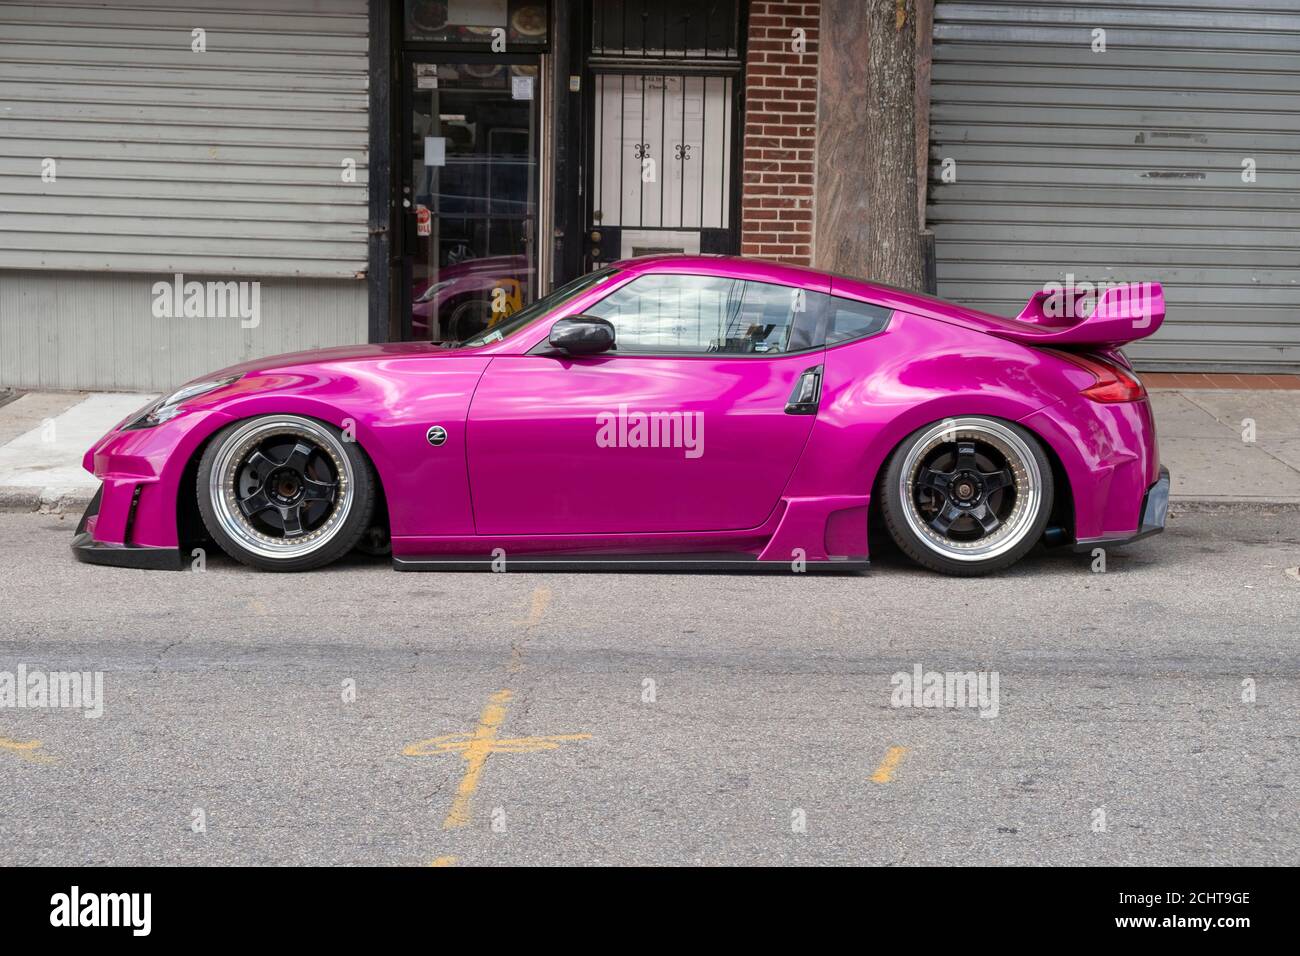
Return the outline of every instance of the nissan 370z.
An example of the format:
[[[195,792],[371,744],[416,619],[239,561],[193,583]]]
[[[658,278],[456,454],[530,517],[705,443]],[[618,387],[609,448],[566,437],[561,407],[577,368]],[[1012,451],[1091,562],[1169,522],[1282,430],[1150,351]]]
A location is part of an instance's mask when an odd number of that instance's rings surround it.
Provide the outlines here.
[[[935,571],[968,576],[1007,568],[1042,541],[1087,549],[1133,540],[1163,529],[1170,478],[1160,464],[1148,395],[1119,348],[1160,328],[1166,307],[1158,283],[1132,283],[1088,295],[1041,290],[1014,320],[859,280],[794,267],[727,257],[673,256],[629,260],[581,277],[461,342],[360,345],[260,359],[214,373],[157,401],[116,426],[87,453],[84,463],[103,483],[78,528],[73,549],[82,560],[141,568],[184,568],[211,541],[236,560],[264,570],[299,571],[326,565],[354,549],[390,553],[396,568],[553,567],[860,568],[867,564],[869,531],[887,533],[910,559]]]

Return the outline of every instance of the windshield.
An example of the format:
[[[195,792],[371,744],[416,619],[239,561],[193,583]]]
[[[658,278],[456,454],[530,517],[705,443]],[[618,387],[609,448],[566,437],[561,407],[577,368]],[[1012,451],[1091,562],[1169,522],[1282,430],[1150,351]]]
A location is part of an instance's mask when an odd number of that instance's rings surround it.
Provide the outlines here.
[[[559,287],[513,315],[507,320],[460,342],[457,347],[475,347],[489,344],[505,339],[531,324],[538,319],[554,311],[615,274],[615,270],[608,268],[581,276]]]

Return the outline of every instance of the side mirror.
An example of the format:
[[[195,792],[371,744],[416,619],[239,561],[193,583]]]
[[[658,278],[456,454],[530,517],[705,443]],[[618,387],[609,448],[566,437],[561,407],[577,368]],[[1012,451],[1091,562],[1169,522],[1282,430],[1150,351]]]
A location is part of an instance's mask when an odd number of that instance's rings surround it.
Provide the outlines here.
[[[615,342],[615,331],[613,325],[605,319],[584,315],[577,315],[558,320],[552,327],[549,336],[549,345],[558,351],[572,355],[588,355],[601,353],[613,349]]]

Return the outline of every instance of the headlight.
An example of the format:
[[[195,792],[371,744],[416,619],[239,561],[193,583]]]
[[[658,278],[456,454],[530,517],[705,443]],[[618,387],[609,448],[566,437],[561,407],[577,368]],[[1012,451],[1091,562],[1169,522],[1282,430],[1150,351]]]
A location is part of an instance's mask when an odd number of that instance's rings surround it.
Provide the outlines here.
[[[154,427],[178,415],[186,401],[226,386],[238,380],[241,375],[233,375],[221,379],[194,383],[184,386],[156,402],[133,420],[124,426],[124,430]]]

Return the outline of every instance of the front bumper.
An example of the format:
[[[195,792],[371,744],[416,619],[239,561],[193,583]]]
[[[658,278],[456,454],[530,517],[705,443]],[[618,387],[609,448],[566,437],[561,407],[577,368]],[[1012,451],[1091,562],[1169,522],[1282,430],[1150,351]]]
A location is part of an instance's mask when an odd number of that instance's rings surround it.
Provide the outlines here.
[[[127,543],[111,543],[95,540],[93,526],[99,514],[103,493],[102,484],[82,516],[77,527],[72,544],[73,552],[78,560],[89,563],[153,570],[182,570],[186,564],[180,548],[134,545]],[[127,538],[133,519],[137,501],[131,501],[131,511],[127,517]]]
[[[1138,530],[1133,533],[1119,536],[1102,537],[1078,540],[1073,547],[1077,551],[1088,551],[1096,547],[1102,547],[1129,543],[1162,532],[1166,524],[1170,491],[1170,473],[1167,467],[1161,465],[1158,480],[1148,488],[1143,498]]]

